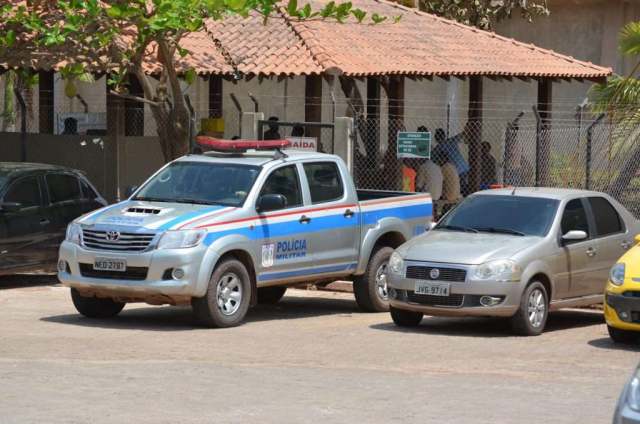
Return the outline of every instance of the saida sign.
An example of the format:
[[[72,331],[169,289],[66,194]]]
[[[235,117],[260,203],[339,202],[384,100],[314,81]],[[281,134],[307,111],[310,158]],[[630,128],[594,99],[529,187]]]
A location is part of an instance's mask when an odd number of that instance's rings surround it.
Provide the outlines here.
[[[431,150],[431,132],[398,132],[397,139],[397,157],[402,158],[416,158],[429,159]]]

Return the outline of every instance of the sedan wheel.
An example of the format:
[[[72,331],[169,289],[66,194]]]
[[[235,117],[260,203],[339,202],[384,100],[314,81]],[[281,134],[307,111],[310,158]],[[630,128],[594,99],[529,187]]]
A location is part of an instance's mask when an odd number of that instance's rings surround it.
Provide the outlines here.
[[[543,294],[540,290],[536,289],[531,294],[529,298],[528,309],[529,314],[529,318],[531,325],[535,328],[539,328],[542,324],[545,317],[546,311],[546,307],[545,298]]]

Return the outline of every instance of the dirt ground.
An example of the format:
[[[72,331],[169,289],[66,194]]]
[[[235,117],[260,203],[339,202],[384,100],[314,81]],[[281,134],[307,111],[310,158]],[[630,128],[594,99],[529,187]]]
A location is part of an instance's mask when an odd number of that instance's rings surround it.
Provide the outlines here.
[[[395,327],[388,314],[361,314],[351,294],[290,290],[280,304],[250,309],[246,324],[237,328],[220,330],[199,328],[189,308],[154,307],[130,304],[116,319],[97,321],[80,317],[72,306],[68,289],[55,284],[54,278],[0,277],[0,423],[51,422],[247,423],[330,422],[340,423],[447,422],[463,423],[530,422],[567,423],[610,423],[619,392],[639,359],[640,346],[620,347],[609,341],[602,312],[582,310],[559,311],[550,315],[547,333],[531,339],[511,336],[507,320],[425,318],[419,328],[405,331]]]

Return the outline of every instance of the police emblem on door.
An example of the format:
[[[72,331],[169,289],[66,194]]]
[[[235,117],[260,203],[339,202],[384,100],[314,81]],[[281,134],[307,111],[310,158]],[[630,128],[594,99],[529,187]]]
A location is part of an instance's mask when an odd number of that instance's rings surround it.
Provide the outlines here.
[[[274,265],[274,258],[275,244],[270,244],[268,245],[263,245],[262,248],[262,263],[261,263],[263,268],[268,268]]]

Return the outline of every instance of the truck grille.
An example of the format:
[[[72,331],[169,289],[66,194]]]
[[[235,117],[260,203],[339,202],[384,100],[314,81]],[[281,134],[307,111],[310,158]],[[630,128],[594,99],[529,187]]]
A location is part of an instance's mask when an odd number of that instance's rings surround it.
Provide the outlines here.
[[[122,272],[114,271],[94,270],[92,264],[79,263],[80,274],[84,277],[101,279],[118,280],[125,280],[142,281],[146,280],[148,269],[147,267],[127,267],[126,271]]]
[[[82,231],[83,235],[83,244],[88,248],[100,250],[105,250],[127,252],[140,252],[147,249],[151,243],[155,235],[151,233],[132,233],[120,232],[117,240],[113,241],[107,239],[107,231],[95,230],[88,230],[86,229]]]
[[[463,269],[432,266],[416,266],[412,265],[407,267],[406,272],[406,278],[414,279],[443,281],[456,282],[464,282],[466,279],[467,271]],[[439,273],[438,278],[432,278],[430,274],[433,269],[437,269]]]
[[[463,303],[464,299],[464,295],[456,294],[452,294],[449,296],[437,296],[429,295],[417,294],[413,291],[407,291],[407,298],[409,302],[426,306],[445,307],[461,307]]]

